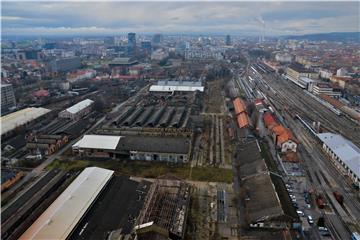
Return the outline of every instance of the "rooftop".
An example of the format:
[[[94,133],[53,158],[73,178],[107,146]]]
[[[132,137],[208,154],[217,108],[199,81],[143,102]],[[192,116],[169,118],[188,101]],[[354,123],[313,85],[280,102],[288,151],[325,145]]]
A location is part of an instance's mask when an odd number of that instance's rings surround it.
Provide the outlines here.
[[[316,83],[314,87],[316,86],[320,88],[332,88],[332,87],[330,83],[321,82],[323,83]]]
[[[239,127],[242,128],[247,127],[249,124],[249,120],[246,113],[244,112],[240,113],[237,117],[237,122]]]
[[[246,190],[247,200],[245,204],[246,205],[247,213],[250,222],[254,222],[263,221],[271,218],[278,217],[284,215],[284,212],[270,175],[270,173],[261,173],[263,174],[254,175],[244,180],[243,183]]]
[[[162,91],[166,92],[173,91],[198,91],[202,92],[204,91],[204,87],[202,85],[201,81],[178,81],[166,80],[162,80],[157,82],[157,84],[151,86],[149,90],[150,91],[158,91],[162,92]]]
[[[124,136],[98,135],[84,135],[84,137],[72,146],[75,150],[76,148],[91,149],[99,149],[110,150],[129,151],[154,152],[182,154],[186,154],[189,152],[190,144],[190,138],[184,137],[173,137],[141,136],[131,136],[133,135]]]
[[[236,98],[233,102],[233,104],[235,109],[235,113],[238,114],[246,111],[246,107],[244,103],[240,98]]]
[[[1,117],[1,135],[2,135],[14,129],[40,117],[50,112],[51,110],[43,108],[39,108],[31,107],[30,108],[26,108],[7,115]]]
[[[111,65],[132,65],[138,62],[138,61],[130,59],[132,58],[127,58],[125,57],[123,58],[117,58],[113,60],[110,64]]]
[[[31,226],[19,239],[23,240],[36,239],[66,239],[71,233],[88,209],[97,198],[101,191],[111,178],[113,175],[114,171],[95,167],[89,167],[82,171],[82,172],[69,186],[45,211]]]
[[[167,86],[159,85],[152,85],[149,90],[151,92],[173,92],[177,91],[184,92],[191,92],[198,91],[202,92],[204,91],[204,87],[200,86],[175,86],[165,85]]]
[[[121,138],[118,145],[117,149],[121,150],[130,151],[154,152],[171,153],[182,154],[186,154],[189,152],[190,144],[190,139],[185,137],[166,137],[144,136],[126,136]]]
[[[313,83],[318,81],[305,77],[300,77],[300,80],[306,83]]]
[[[298,72],[303,73],[313,73],[315,72],[309,69],[307,69],[301,64],[297,63],[293,63],[288,67]]]
[[[86,99],[76,104],[71,107],[66,109],[66,111],[71,112],[69,113],[75,114],[83,109],[87,107],[93,103],[95,102],[89,99]]]
[[[84,240],[97,239],[106,239],[104,235],[116,235],[116,230],[121,229],[121,233],[126,234],[130,234],[134,226],[133,218],[137,217],[143,205],[146,194],[151,184],[150,182],[141,181],[141,182],[132,180],[126,176],[113,176],[113,177],[106,187],[101,193],[101,195],[91,208],[91,209],[81,221],[68,239],[80,239]]]
[[[252,140],[254,141],[247,142],[247,143],[237,147],[236,157],[238,166],[239,166],[239,173],[241,178],[242,178],[258,174],[267,171],[267,167],[265,161],[262,157],[259,151],[259,149],[257,141]]]
[[[331,151],[335,153],[354,174],[359,178],[360,178],[360,149],[351,142],[340,135],[331,133],[321,133],[317,135],[331,150]]]
[[[119,142],[122,137],[120,136],[100,135],[84,135],[82,139],[75,143],[72,147],[75,148],[97,149],[111,150],[115,150]]]

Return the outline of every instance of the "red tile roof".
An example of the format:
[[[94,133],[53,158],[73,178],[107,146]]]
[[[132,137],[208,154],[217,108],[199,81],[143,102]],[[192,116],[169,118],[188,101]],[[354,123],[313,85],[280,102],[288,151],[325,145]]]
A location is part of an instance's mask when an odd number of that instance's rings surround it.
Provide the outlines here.
[[[249,120],[246,113],[244,112],[240,113],[237,117],[237,121],[239,128],[243,128],[248,126],[249,124]]]
[[[233,102],[234,107],[235,109],[235,113],[238,114],[239,114],[246,111],[246,109],[245,105],[241,99],[240,98],[236,98]]]

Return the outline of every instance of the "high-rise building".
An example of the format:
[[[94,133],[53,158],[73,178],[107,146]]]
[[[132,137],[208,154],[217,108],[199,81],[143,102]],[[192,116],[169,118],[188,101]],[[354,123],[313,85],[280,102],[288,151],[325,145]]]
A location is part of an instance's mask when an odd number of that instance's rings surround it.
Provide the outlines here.
[[[157,45],[155,44],[160,44],[162,42],[163,38],[164,37],[160,34],[156,34],[152,37],[154,38],[152,40],[153,44]]]
[[[1,113],[5,113],[9,111],[12,108],[16,106],[16,101],[13,88],[11,84],[1,84]]]
[[[152,49],[152,45],[150,41],[142,41],[141,44],[141,49],[147,52],[147,53],[151,53]]]
[[[226,35],[225,44],[228,46],[232,45],[231,44],[231,39],[230,35]]]
[[[136,47],[136,34],[134,33],[128,33],[128,54],[132,55],[133,54],[135,53]]]

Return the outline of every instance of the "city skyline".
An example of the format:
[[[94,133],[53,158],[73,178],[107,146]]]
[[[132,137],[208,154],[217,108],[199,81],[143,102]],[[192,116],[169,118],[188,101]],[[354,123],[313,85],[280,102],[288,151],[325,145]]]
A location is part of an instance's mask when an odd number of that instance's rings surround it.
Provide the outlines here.
[[[2,36],[59,35],[113,35],[133,32],[149,34],[157,32],[167,34],[181,33],[190,34],[226,34],[256,36],[264,29],[267,36],[291,35],[299,35],[316,33],[339,32],[359,32],[359,2],[235,2],[104,2],[13,2],[7,1],[2,3]],[[157,15],[150,14],[149,9]]]

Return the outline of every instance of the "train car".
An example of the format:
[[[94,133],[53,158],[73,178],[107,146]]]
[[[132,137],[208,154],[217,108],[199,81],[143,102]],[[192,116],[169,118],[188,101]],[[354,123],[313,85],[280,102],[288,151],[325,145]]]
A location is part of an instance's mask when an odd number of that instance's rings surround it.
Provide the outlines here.
[[[357,232],[353,232],[351,236],[351,240],[360,240],[360,234]]]
[[[342,114],[343,113],[339,110],[333,107],[329,107],[330,110],[338,116],[341,116]]]
[[[254,72],[255,74],[259,74],[257,70],[252,66],[251,67],[251,68]]]
[[[351,108],[347,106],[343,106],[339,109],[342,111],[350,117],[358,121],[360,121],[360,113]]]

